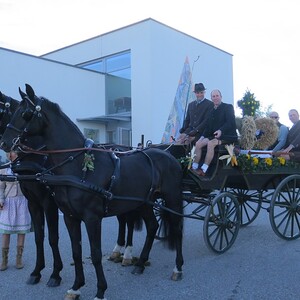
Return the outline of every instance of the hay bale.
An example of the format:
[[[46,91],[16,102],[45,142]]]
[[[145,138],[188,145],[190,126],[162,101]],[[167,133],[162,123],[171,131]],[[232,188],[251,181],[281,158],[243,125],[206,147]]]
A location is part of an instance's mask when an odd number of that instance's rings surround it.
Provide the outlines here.
[[[259,119],[255,119],[256,128],[262,133],[261,137],[255,141],[254,145],[254,149],[262,150],[266,149],[275,143],[277,139],[279,131],[279,129],[275,122],[275,121],[270,118],[257,118]]]
[[[255,133],[257,129],[256,130],[256,125],[253,117],[251,116],[246,116],[242,119],[241,136],[240,141],[240,145],[242,149],[253,149],[256,140]]]

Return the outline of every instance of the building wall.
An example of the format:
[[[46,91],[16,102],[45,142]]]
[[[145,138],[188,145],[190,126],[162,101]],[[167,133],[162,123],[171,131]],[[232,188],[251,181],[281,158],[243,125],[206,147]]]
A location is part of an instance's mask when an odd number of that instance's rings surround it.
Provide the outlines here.
[[[199,82],[203,82],[207,89],[207,98],[210,98],[210,91],[215,88],[222,90],[224,102],[233,103],[232,55],[228,53],[154,20],[148,19],[137,23],[47,54],[43,55],[47,60],[17,53],[0,49],[0,63],[6,67],[0,69],[1,78],[5,75],[3,71],[7,69],[11,72],[10,79],[0,83],[0,90],[7,94],[16,95],[18,86],[23,86],[27,82],[31,84],[37,93],[59,103],[72,120],[100,116],[105,114],[104,101],[105,103],[104,75],[67,65],[74,65],[130,49],[131,53],[131,79],[132,115],[132,146],[136,145],[140,140],[142,134],[154,143],[160,143],[168,117],[174,100],[185,59],[188,57],[191,69],[195,60],[200,57],[194,65],[192,77],[193,84]],[[100,127],[103,125],[79,123],[79,127],[90,126]],[[11,63],[2,56],[2,52],[10,55]],[[103,135],[101,130],[101,143]],[[59,61],[64,63],[58,63],[53,61]]]
[[[179,80],[186,57],[188,57],[192,68],[193,62],[199,57],[198,61],[194,64],[192,79],[194,83],[203,82],[207,89],[207,97],[210,98],[210,91],[215,88],[222,90],[224,102],[233,103],[232,55],[226,52],[151,19],[140,22],[82,42],[45,55],[44,57],[66,62],[70,64],[77,64],[130,49],[131,53],[132,105],[132,119],[133,145],[137,144],[143,133],[146,140],[151,139],[155,144],[160,142],[175,96]]]
[[[39,58],[25,54],[0,48],[0,79],[0,88],[1,92],[20,101],[20,96],[18,90],[19,86],[25,92],[25,83],[31,84],[37,96],[43,96],[48,99],[59,104],[64,112],[79,126],[82,131],[84,127],[90,127],[90,124],[78,123],[75,119],[85,117],[92,114],[96,111],[100,114],[105,114],[105,105],[104,101],[105,85],[105,79],[103,75],[98,73]],[[103,125],[95,124],[96,128],[103,132]],[[105,136],[102,132],[103,142]]]

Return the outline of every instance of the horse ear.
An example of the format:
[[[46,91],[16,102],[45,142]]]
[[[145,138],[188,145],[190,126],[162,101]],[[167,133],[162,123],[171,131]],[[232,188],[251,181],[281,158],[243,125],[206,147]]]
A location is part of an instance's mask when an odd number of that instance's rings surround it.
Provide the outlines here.
[[[29,84],[25,84],[26,88],[26,92],[30,100],[34,101],[35,99],[35,93],[33,89]]]
[[[27,95],[25,95],[27,94],[23,92],[20,88],[19,86],[19,93],[22,99],[25,100]]]

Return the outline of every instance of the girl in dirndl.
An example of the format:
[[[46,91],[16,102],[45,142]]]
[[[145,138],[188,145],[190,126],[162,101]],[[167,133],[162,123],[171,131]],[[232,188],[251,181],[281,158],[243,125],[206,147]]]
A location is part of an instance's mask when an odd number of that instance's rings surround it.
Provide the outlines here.
[[[2,235],[2,261],[0,267],[0,271],[5,271],[8,266],[8,259],[10,240],[10,236],[13,234],[17,234],[17,245],[16,268],[21,270],[24,266],[22,260],[25,238],[26,233],[30,232],[31,226],[31,219],[28,208],[28,201],[24,196],[17,181],[12,182],[4,181],[0,181],[0,232]],[[16,160],[17,156],[16,152],[10,152],[6,154],[10,161]],[[10,168],[5,169],[0,169],[0,174],[5,175],[11,175],[13,174]]]

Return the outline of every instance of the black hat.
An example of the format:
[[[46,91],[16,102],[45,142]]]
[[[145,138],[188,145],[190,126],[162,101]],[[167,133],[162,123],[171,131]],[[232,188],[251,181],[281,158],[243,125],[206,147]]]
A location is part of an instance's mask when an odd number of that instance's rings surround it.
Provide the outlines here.
[[[199,84],[195,84],[194,91],[195,92],[200,92],[206,90],[206,89],[203,84],[204,83],[197,83]]]

